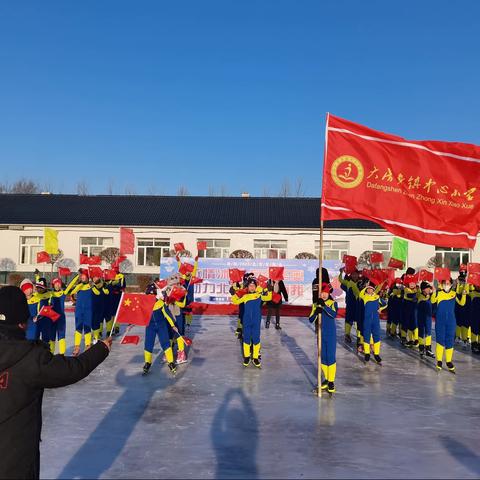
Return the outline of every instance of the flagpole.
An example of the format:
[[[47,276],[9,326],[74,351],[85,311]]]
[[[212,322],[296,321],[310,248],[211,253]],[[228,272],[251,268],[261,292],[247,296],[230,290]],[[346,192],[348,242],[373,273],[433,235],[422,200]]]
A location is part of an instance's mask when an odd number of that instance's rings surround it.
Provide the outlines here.
[[[123,300],[124,292],[122,292],[121,296],[117,309],[115,316],[114,321],[112,325],[110,333],[109,338],[112,338],[113,336],[113,332],[117,322],[118,313],[121,306]]]
[[[321,366],[321,332],[322,314],[322,310],[320,310],[317,319],[317,386],[317,396],[321,398],[321,373],[322,375]],[[318,290],[318,298],[319,300],[322,289],[323,277],[322,273],[323,265],[323,220],[321,215],[320,222],[320,228],[319,263]]]

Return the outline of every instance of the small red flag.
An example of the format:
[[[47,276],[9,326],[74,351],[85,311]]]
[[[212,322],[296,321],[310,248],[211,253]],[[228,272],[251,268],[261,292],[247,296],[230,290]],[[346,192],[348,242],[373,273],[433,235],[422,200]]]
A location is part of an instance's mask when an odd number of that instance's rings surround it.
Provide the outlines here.
[[[43,251],[41,251],[37,253],[36,259],[37,263],[46,263],[50,262],[50,256],[47,252]]]
[[[120,254],[134,254],[135,236],[133,230],[134,229],[122,227],[120,229]]]
[[[69,268],[65,267],[59,267],[58,270],[59,275],[62,276],[67,276],[71,275],[71,270]]]
[[[269,267],[269,278],[274,281],[280,281],[284,279],[284,267]]]
[[[90,278],[103,278],[103,269],[97,266],[90,266],[88,269]]]
[[[433,282],[433,273],[428,271],[424,269],[419,272],[419,281],[425,281],[430,283]]]
[[[400,260],[396,259],[392,257],[393,258],[390,258],[388,265],[388,267],[398,269],[403,269],[404,267],[404,262]]]
[[[243,275],[242,275],[240,270],[236,269],[229,269],[229,278],[232,283],[238,283],[242,281],[243,279]]]
[[[102,262],[100,256],[88,256],[80,253],[80,257],[79,261],[81,265],[100,265]]]
[[[165,288],[168,284],[168,281],[166,280],[158,280],[154,282],[157,287],[157,288],[161,289]]]
[[[140,342],[140,337],[137,335],[125,335],[122,339],[120,343],[123,345],[127,344],[131,344],[136,345]]]
[[[384,258],[383,253],[379,252],[372,252],[370,255],[370,262],[374,264],[382,263],[384,260]]]
[[[117,323],[132,324],[142,326],[146,326],[149,324],[153,309],[153,307],[157,300],[155,296],[138,293],[124,293],[122,295],[116,319]]]
[[[184,244],[180,242],[181,243],[176,243],[174,244],[174,248],[175,252],[179,253],[185,250],[185,248]]]
[[[345,274],[349,274],[356,270],[357,264],[357,257],[348,255],[344,255],[342,260],[345,266]]]
[[[116,271],[112,269],[105,269],[103,273],[104,277],[105,280],[109,281],[114,280],[116,275]]]
[[[480,263],[468,263],[467,268],[469,273],[480,273]]]
[[[194,277],[190,280],[190,284],[194,285],[197,284],[202,283],[203,281],[203,279],[198,277]]]
[[[201,241],[197,242],[197,250],[199,251],[203,251],[207,249],[207,242],[205,241]]]
[[[450,270],[448,268],[436,267],[434,273],[434,277],[437,281],[442,282],[440,281],[450,280],[451,276]]]
[[[418,283],[419,277],[419,273],[412,275],[405,275],[403,280],[403,284],[406,285],[410,284],[411,283]]]
[[[193,272],[194,268],[195,267],[191,264],[187,263],[182,263],[179,269],[179,273],[180,273],[183,275],[187,275]]]
[[[235,291],[235,295],[239,298],[243,297],[247,292],[247,289],[239,289]]]
[[[277,304],[281,302],[282,298],[281,294],[279,293],[273,292],[272,295],[272,302]]]
[[[120,264],[128,258],[124,255],[121,255],[111,264],[111,268],[118,271]]]
[[[183,299],[187,293],[186,289],[180,286],[176,285],[174,285],[169,295],[170,298],[175,301],[179,301]]]
[[[362,276],[368,279],[370,279],[372,272],[371,270],[367,269],[363,269],[362,272]]]
[[[43,306],[39,312],[39,316],[41,316],[49,318],[54,322],[55,322],[59,319],[61,315],[58,313],[54,311],[52,306],[46,305],[47,306]]]
[[[467,279],[467,283],[473,285],[477,287],[480,287],[480,273],[469,273]]]
[[[262,275],[259,275],[257,278],[258,285],[262,287],[262,288],[266,288],[267,286],[267,284],[268,278]]]

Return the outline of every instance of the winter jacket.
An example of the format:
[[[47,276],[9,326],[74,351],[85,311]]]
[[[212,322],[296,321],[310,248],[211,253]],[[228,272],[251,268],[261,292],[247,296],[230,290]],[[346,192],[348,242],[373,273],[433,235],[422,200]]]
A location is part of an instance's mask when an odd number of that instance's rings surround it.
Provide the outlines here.
[[[280,301],[274,302],[273,300],[268,302],[267,305],[272,306],[278,306],[282,304],[282,297],[287,303],[288,301],[288,293],[285,285],[283,281],[284,280],[281,280],[277,282],[273,282],[272,280],[268,280],[267,285],[268,289],[273,293],[280,294]]]
[[[44,389],[62,387],[75,383],[89,375],[108,356],[109,350],[103,342],[99,342],[87,351],[75,358],[51,354],[48,345],[39,341],[26,341],[24,334],[12,333],[0,328],[0,478],[39,478],[40,470],[40,447],[42,420],[42,400]]]

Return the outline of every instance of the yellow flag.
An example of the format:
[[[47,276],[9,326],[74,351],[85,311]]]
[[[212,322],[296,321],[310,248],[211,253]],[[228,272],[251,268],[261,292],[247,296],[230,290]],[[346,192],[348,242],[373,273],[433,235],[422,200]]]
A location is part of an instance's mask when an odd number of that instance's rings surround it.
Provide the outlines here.
[[[45,228],[44,231],[44,245],[45,251],[49,254],[57,254],[59,250],[58,249],[58,231],[55,230],[50,228]]]

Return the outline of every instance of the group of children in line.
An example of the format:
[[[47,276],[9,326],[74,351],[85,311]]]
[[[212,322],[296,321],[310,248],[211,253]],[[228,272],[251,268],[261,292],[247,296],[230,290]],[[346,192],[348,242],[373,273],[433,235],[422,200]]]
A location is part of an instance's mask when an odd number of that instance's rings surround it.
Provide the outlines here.
[[[80,355],[82,337],[84,337],[85,350],[91,347],[92,341],[92,332],[95,340],[102,338],[104,331],[104,324],[106,324],[106,335],[112,334],[113,321],[121,295],[126,286],[124,274],[117,272],[115,278],[111,280],[105,280],[99,276],[90,278],[89,269],[79,269],[78,273],[66,287],[61,278],[53,278],[50,289],[46,279],[40,276],[40,271],[36,271],[35,282],[25,278],[21,283],[20,287],[26,296],[30,312],[26,335],[27,340],[42,340],[49,344],[51,352],[55,353],[57,339],[58,341],[58,354],[65,355],[66,349],[66,331],[65,300],[68,294],[75,300],[75,327],[73,356]],[[49,316],[41,314],[43,307],[51,307],[58,317],[55,321]]]
[[[339,281],[346,294],[345,340],[348,344],[352,342],[351,332],[352,326],[356,325],[357,337],[357,352],[363,353],[366,363],[370,360],[371,343],[373,344],[374,360],[380,365],[380,312],[385,308],[388,316],[386,327],[387,336],[392,339],[398,338],[404,347],[418,350],[421,357],[436,358],[436,370],[443,370],[443,358],[450,373],[456,372],[453,360],[454,345],[456,334],[466,345],[471,343],[472,353],[480,353],[480,287],[471,285],[466,282],[466,266],[462,265],[456,283],[451,279],[439,281],[436,289],[432,283],[424,281],[418,282],[415,276],[415,269],[409,268],[401,278],[396,278],[393,285],[388,289],[384,283],[376,285],[364,277],[356,269],[347,276],[340,270]],[[435,317],[435,334],[436,344],[435,353],[432,352],[432,317]]]

